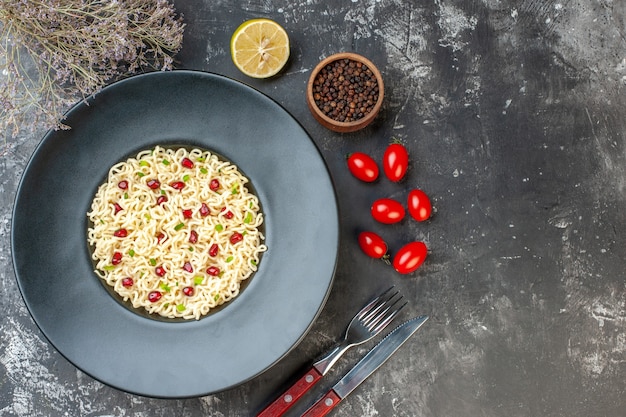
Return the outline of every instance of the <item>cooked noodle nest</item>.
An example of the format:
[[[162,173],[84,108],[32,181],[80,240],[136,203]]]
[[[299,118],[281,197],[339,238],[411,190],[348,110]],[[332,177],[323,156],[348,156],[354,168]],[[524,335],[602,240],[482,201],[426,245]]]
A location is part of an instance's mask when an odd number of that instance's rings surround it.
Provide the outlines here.
[[[169,149],[158,147],[140,152],[137,156],[115,165],[110,169],[106,182],[98,188],[89,213],[88,242],[92,251],[96,274],[134,307],[169,318],[199,319],[212,309],[239,295],[241,283],[257,271],[261,253],[267,250],[261,230],[263,218],[258,199],[247,187],[249,180],[232,164],[205,150]]]

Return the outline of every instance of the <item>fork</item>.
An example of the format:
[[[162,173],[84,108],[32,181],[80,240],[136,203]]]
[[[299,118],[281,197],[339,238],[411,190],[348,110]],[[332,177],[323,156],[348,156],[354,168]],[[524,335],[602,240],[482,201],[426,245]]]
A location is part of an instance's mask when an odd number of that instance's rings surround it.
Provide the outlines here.
[[[257,417],[278,417],[284,413],[301,397],[321,379],[347,350],[354,346],[364,343],[377,335],[396,317],[399,312],[407,303],[399,304],[403,297],[398,291],[392,292],[393,286],[366,304],[354,317],[348,325],[344,339],[325,355],[315,362],[309,370],[278,398],[257,415]]]

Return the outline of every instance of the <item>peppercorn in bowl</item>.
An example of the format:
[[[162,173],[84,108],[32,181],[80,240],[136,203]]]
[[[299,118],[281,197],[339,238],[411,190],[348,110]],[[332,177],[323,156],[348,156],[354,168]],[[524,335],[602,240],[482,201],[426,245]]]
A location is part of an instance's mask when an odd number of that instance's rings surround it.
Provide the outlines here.
[[[308,81],[306,99],[310,110],[318,122],[330,130],[343,133],[354,132],[367,126],[375,119],[381,109],[384,95],[384,85],[380,72],[370,60],[358,54],[345,52],[332,55],[321,61],[313,70]]]

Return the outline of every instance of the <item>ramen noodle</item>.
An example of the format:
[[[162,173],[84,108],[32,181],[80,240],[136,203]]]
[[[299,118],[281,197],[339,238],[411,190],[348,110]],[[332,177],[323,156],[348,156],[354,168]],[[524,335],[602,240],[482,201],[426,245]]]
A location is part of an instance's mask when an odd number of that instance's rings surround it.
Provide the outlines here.
[[[139,153],[136,157],[117,164],[110,169],[106,182],[99,187],[87,214],[90,221],[88,239],[97,274],[123,298],[135,307],[170,318],[198,319],[214,308],[237,296],[242,282],[251,276],[257,269],[261,253],[267,250],[261,229],[263,218],[258,199],[246,186],[248,180],[234,164],[224,161],[207,151],[180,149],[175,150],[157,147]]]

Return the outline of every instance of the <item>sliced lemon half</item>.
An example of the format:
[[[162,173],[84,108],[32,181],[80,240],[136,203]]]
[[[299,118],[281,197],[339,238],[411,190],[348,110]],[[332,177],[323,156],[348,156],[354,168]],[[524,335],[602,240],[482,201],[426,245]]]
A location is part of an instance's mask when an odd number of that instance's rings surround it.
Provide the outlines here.
[[[285,65],[289,57],[290,51],[288,34],[279,24],[272,20],[263,18],[247,20],[239,26],[232,35],[230,46],[232,59],[236,67],[246,75],[256,78],[268,78],[278,73]]]

